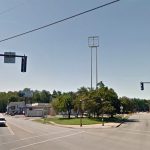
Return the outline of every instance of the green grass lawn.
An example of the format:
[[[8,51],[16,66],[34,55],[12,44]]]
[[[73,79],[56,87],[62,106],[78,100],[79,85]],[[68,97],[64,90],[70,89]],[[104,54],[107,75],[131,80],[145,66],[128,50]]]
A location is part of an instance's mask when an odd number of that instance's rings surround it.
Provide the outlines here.
[[[38,119],[35,120],[35,121],[43,123],[49,123],[53,122],[57,124],[66,125],[80,125],[80,118],[70,118],[72,119],[64,118],[60,118],[54,117],[54,118]],[[101,124],[102,123],[101,120],[103,119],[99,118],[82,118],[82,124],[85,125],[97,124]],[[104,118],[104,122],[106,123],[107,122],[119,122],[123,121],[121,117],[117,116],[118,117],[110,118]]]

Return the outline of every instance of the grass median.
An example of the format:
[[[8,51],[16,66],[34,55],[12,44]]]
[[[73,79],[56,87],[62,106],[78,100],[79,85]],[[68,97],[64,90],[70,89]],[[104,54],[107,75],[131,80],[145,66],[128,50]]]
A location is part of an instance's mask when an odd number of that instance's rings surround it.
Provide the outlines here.
[[[43,118],[34,120],[34,121],[42,123],[46,123],[50,124],[54,123],[64,125],[80,125],[80,118],[73,118],[67,119],[69,118],[62,118],[54,117],[52,118]],[[102,123],[102,119],[101,117],[97,118],[84,118],[86,117],[82,118],[82,124],[85,125],[100,124]],[[111,118],[107,117],[104,117],[104,122],[107,123],[113,122],[118,123],[123,122],[121,121],[125,121],[126,118],[123,119],[119,116]]]

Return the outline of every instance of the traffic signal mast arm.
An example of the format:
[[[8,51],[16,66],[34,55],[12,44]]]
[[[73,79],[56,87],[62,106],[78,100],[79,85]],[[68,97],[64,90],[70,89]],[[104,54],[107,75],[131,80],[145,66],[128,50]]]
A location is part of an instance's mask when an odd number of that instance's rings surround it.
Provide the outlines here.
[[[149,84],[150,84],[150,82],[140,82],[146,84],[144,83]]]
[[[19,55],[17,55],[13,54],[15,55],[4,54],[0,54],[0,56],[6,57],[4,56],[11,57],[21,57],[22,58],[21,61],[21,72],[26,72],[27,64],[27,56],[23,55],[25,56]]]
[[[140,82],[141,88],[141,90],[144,90],[144,84],[150,84],[150,82]]]
[[[11,58],[12,56],[15,57],[24,57],[26,56],[18,55],[13,55],[15,56],[11,55]],[[10,55],[4,54],[0,54],[0,56],[10,56]]]

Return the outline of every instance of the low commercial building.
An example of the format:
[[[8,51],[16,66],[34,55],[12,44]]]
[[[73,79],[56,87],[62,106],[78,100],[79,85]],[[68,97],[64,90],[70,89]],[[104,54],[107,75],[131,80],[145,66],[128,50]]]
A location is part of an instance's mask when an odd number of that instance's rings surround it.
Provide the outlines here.
[[[18,114],[23,114],[25,110],[25,108],[26,106],[24,101],[20,102],[10,102],[7,106],[7,114],[13,115]]]
[[[11,115],[22,114],[23,114],[28,117],[44,117],[48,115],[55,115],[55,112],[49,103],[39,103],[27,104],[26,105],[24,101],[20,102],[10,102],[7,106],[7,114]]]
[[[25,115],[29,117],[44,117],[51,114],[51,107],[49,103],[34,103],[29,107],[27,107],[26,114]]]

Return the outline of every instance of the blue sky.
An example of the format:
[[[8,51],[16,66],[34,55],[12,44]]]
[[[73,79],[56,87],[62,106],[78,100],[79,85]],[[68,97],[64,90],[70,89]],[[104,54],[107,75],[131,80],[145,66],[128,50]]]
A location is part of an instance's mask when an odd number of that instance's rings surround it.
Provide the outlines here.
[[[118,94],[118,96],[123,96],[145,98],[150,99],[150,85],[145,85],[145,91],[140,91],[140,81],[150,81],[150,18],[150,0],[122,0],[121,1],[103,8],[81,16],[36,32],[24,36],[0,43],[0,53],[9,52],[15,52],[19,55],[27,54],[28,58],[27,73],[20,73],[21,60],[18,57],[15,64],[4,64],[2,56],[0,59],[0,91],[19,90],[23,89],[26,87],[36,90],[43,90],[43,89],[51,91],[55,90],[66,91],[75,91],[82,86],[90,87],[90,50],[88,46],[88,37],[97,35],[100,39],[100,45],[98,49],[98,77],[99,81],[103,81],[105,85],[114,89]],[[50,23],[103,4],[112,1],[110,0],[1,0],[0,11],[0,40],[25,31]],[[95,60],[93,63],[93,85],[95,85]]]

